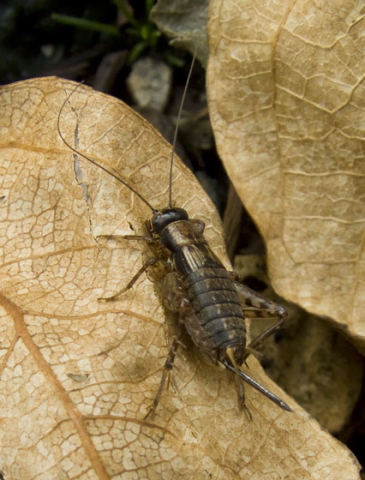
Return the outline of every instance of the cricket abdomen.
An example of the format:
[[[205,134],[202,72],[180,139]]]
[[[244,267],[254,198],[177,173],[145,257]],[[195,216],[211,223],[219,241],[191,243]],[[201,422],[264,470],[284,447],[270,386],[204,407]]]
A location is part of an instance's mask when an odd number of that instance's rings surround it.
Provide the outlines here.
[[[186,318],[185,326],[196,345],[203,350],[215,361],[222,361],[227,358],[226,353],[227,349],[231,349],[234,353],[234,360],[237,365],[242,365],[245,355],[246,331],[243,313],[239,298],[234,285],[227,271],[223,268],[203,268],[186,275],[183,280],[187,296],[190,302],[194,314],[193,318]]]
[[[234,282],[227,271],[212,251],[202,234],[203,229],[189,220],[179,220],[164,226],[160,236],[162,242],[172,253],[172,261],[174,268],[182,283],[183,288],[190,305],[190,311],[184,316],[184,324],[194,343],[214,361],[219,362],[227,361],[235,366],[240,366],[245,359],[246,333],[244,315],[239,297]],[[162,223],[163,215],[158,219]]]

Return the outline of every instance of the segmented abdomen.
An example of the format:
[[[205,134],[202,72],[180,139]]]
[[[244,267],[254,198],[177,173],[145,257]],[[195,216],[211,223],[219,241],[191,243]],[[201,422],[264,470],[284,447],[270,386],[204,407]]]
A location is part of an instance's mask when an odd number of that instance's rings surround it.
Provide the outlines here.
[[[203,268],[185,275],[184,282],[187,295],[195,314],[199,320],[199,323],[204,329],[214,345],[220,349],[226,349],[233,346],[245,346],[246,336],[246,331],[242,307],[234,284],[227,271],[223,268]]]
[[[242,306],[234,282],[227,271],[206,245],[188,245],[175,252],[174,257],[175,267],[183,282],[186,295],[190,303],[194,315],[186,316],[185,325],[195,344],[203,351],[214,359],[222,360],[226,358],[226,349],[234,346],[234,358],[237,363],[241,364],[245,355],[246,331]]]

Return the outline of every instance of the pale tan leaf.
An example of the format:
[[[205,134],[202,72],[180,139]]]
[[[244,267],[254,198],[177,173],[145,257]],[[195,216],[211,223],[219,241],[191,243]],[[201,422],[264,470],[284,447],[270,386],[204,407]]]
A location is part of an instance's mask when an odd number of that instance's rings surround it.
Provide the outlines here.
[[[247,403],[253,416],[252,422],[238,410],[234,383],[227,373],[210,364],[187,342],[188,349],[181,348],[173,378],[177,388],[165,391],[154,420],[142,421],[158,388],[167,345],[174,331],[174,319],[164,316],[160,300],[149,277],[142,276],[133,289],[114,302],[100,303],[98,297],[112,294],[127,284],[148,255],[145,245],[108,235],[120,235],[144,232],[144,223],[151,215],[149,209],[125,187],[96,167],[79,158],[74,172],[75,157],[57,134],[57,119],[62,105],[76,84],[53,78],[43,78],[3,87],[1,91],[1,246],[2,258],[0,282],[1,295],[0,466],[7,480],[85,479],[266,479],[354,479],[359,468],[350,453],[288,399],[296,412],[284,412],[266,398],[247,387]],[[166,206],[170,147],[149,124],[119,101],[81,86],[73,94],[61,114],[61,130],[69,142],[101,163],[111,165],[155,207]],[[174,175],[174,201],[207,224],[207,235],[217,254],[225,261],[218,217],[190,172],[178,163]],[[286,399],[285,395],[263,374],[255,359],[249,359],[250,375]]]
[[[208,71],[208,89],[211,117],[219,152],[238,193],[258,225],[266,241],[271,278],[278,293],[315,313],[333,318],[354,336],[365,338],[365,261],[364,238],[365,185],[364,124],[365,20],[363,3],[352,1],[316,2],[265,2],[212,0],[210,12],[210,57]]]

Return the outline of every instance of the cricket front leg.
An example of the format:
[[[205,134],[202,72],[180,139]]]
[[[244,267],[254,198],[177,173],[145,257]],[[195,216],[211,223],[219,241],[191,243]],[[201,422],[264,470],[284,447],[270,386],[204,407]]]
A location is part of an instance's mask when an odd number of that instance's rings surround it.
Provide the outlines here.
[[[113,295],[109,297],[102,297],[98,298],[98,301],[107,302],[115,301],[117,298],[130,289],[131,289],[136,282],[145,271],[151,266],[155,264],[158,260],[157,258],[153,257],[152,257],[148,259],[147,260],[138,271],[132,278],[128,284],[122,289],[117,292]]]
[[[98,298],[98,301],[107,302],[111,302],[116,300],[120,296],[127,291],[133,287],[133,286],[143,273],[151,266],[155,265],[159,259],[154,257],[149,257],[146,261],[142,266],[132,278],[128,284],[123,288],[110,297],[102,297]],[[143,236],[137,235],[126,235],[121,238],[128,240],[144,241],[149,244],[155,243],[155,241],[152,237],[144,235]]]

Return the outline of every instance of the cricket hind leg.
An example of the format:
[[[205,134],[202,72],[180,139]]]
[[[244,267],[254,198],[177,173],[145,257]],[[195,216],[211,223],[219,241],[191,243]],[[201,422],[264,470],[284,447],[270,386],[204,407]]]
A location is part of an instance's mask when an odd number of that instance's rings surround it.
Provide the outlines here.
[[[244,303],[243,310],[246,318],[278,318],[277,322],[270,326],[250,342],[250,343],[246,348],[248,353],[247,356],[256,349],[255,348],[267,338],[273,334],[282,327],[286,320],[288,313],[286,308],[264,297],[248,287],[235,280],[234,283],[239,294]],[[232,272],[234,277],[238,278],[236,273]]]
[[[278,318],[278,321],[266,329],[249,343],[246,348],[246,352],[245,361],[251,353],[255,353],[255,348],[267,338],[276,332],[282,326],[286,319],[288,314],[286,308],[271,301],[237,281],[237,275],[233,271],[234,283],[239,294],[244,303],[243,310],[246,317],[251,318]],[[235,373],[239,376],[241,380],[249,384],[279,406],[286,411],[291,412],[292,410],[285,402],[253,379],[239,368],[226,360],[223,363],[227,369]]]

